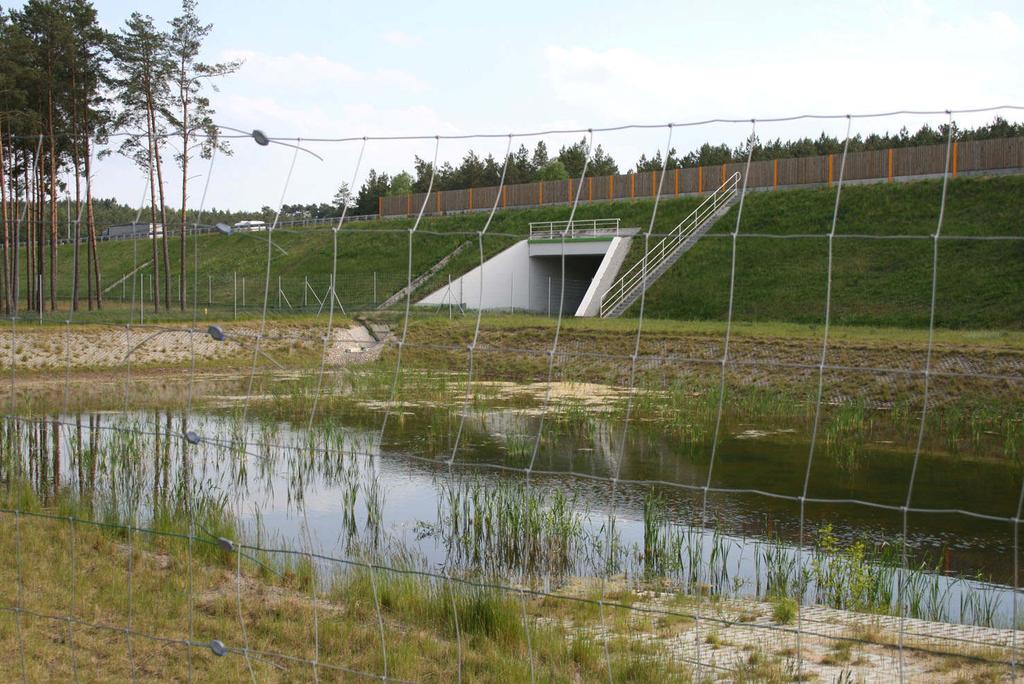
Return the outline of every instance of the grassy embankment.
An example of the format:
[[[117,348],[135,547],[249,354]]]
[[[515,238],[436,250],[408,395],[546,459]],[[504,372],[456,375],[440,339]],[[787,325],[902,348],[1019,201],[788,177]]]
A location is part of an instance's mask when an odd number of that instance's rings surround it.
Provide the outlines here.
[[[453,681],[459,672],[472,681],[526,681],[533,674],[541,681],[596,681],[608,676],[602,641],[594,632],[603,622],[613,631],[608,645],[613,677],[618,681],[654,682],[688,677],[680,664],[659,655],[657,647],[631,638],[630,610],[615,609],[616,593],[606,597],[612,602],[605,623],[594,606],[579,610],[573,600],[538,599],[457,582],[442,582],[401,571],[401,562],[378,560],[394,569],[351,569],[335,574],[319,569],[304,556],[243,550],[240,556],[219,547],[215,537],[238,538],[232,524],[214,507],[194,512],[198,538],[189,543],[188,511],[169,502],[144,524],[148,530],[131,527],[112,510],[96,510],[69,491],[53,494],[45,503],[18,484],[0,495],[0,583],[10,590],[0,617],[0,673],[33,681],[73,678],[89,681],[140,678],[183,680],[191,675],[210,682],[249,678],[249,667],[260,681],[312,680],[347,681],[363,672],[405,681]],[[216,638],[230,650],[224,657],[217,657],[207,645]],[[688,619],[664,617],[662,628],[690,624]]]
[[[834,244],[832,321],[838,324],[907,327],[927,326],[929,318],[933,235],[937,224],[942,182],[929,180],[906,184],[850,186],[844,188]],[[1021,236],[1023,176],[961,178],[950,181],[939,253],[936,326],[954,328],[1019,329],[1024,319],[1024,243],[1018,241],[959,240],[955,237]],[[826,188],[747,194],[738,244],[734,319],[748,321],[818,322],[823,318],[829,233],[836,190]],[[732,232],[737,211],[733,209],[648,292],[646,316],[687,320],[723,320],[727,312]],[[364,308],[373,303],[373,272],[377,273],[377,302],[399,289],[406,281],[409,218],[350,224],[339,235],[338,292],[344,306]],[[267,250],[261,234],[199,236],[199,302],[207,302],[212,276],[214,306],[231,308],[235,274],[246,279],[246,307],[261,306]],[[302,299],[303,278],[308,278],[322,295],[331,274],[332,235],[330,227],[277,232],[275,240],[287,253],[273,252],[270,305],[277,306],[277,276],[281,276],[286,298],[296,307]],[[420,275],[464,241],[472,244],[419,290],[424,294],[480,263],[475,234],[485,224],[486,212],[424,219],[413,239],[413,276]],[[484,256],[491,256],[527,234],[529,221],[565,220],[568,206],[498,211],[484,240]],[[101,268],[108,285],[148,258],[149,243],[125,241],[101,244]],[[580,205],[578,219],[620,217],[624,226],[649,226],[651,200]],[[665,199],[660,205],[654,232],[668,232],[698,204],[698,198]],[[61,294],[69,292],[70,248],[60,249]],[[816,237],[787,239],[760,237],[765,234]],[[880,240],[874,238],[898,235],[920,239]],[[108,293],[108,299],[120,299],[120,286]],[[171,239],[171,253],[175,254],[178,241]],[[639,241],[635,242],[633,256],[639,256]],[[306,305],[317,306],[311,294]]]
[[[928,325],[932,277],[933,235],[937,228],[942,182],[931,180],[905,184],[852,186],[844,187],[836,229],[832,275],[832,322],[839,324],[916,328]],[[1024,319],[1024,242],[969,239],[989,236],[1024,237],[1024,207],[1020,200],[1024,177],[958,178],[949,183],[939,251],[935,325],[944,328],[1021,329]],[[738,320],[814,323],[823,320],[827,275],[827,250],[836,190],[819,189],[747,195],[737,245],[734,317]],[[652,317],[684,319],[723,319],[727,311],[732,242],[726,235],[735,228],[735,207],[684,258],[649,290],[646,313]],[[759,237],[766,233],[787,236],[794,239]],[[918,239],[873,239],[909,235]],[[815,235],[809,239],[793,238],[798,235]]]

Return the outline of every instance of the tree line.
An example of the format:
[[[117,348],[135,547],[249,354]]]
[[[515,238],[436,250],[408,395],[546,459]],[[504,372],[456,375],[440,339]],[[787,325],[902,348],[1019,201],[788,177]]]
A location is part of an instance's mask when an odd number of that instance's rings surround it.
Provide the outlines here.
[[[106,227],[133,223],[140,212],[140,207],[112,197],[92,197],[94,219],[98,233],[98,239],[102,240],[102,231]],[[269,206],[263,211],[220,209],[216,207],[204,206],[201,217],[198,211],[192,208],[187,209],[187,221],[191,230],[200,219],[204,227],[212,226],[218,223],[233,224],[242,220],[265,218],[268,212],[272,218],[274,212]],[[73,195],[66,188],[58,210],[58,230],[60,240],[70,243],[74,236],[74,223],[77,219]],[[152,210],[148,203],[143,203],[140,214],[148,219]],[[158,203],[154,210],[160,212]]]
[[[432,162],[414,156],[413,174],[403,171],[392,176],[372,169],[355,197],[351,197],[346,184],[342,184],[334,199],[335,206],[340,206],[349,199],[357,214],[370,214],[378,212],[378,197],[423,192],[430,186],[432,174],[434,190],[451,190],[499,185],[503,163],[490,154],[482,158],[471,149],[456,167],[448,162],[439,165],[435,174]],[[524,144],[509,154],[505,177],[505,184],[516,184],[544,180],[557,180],[581,176],[588,148],[585,138],[576,143],[561,147],[556,155],[551,156],[544,140],[538,141],[532,152]],[[588,175],[610,175],[619,173],[617,162],[598,144],[594,149],[588,168]]]
[[[353,197],[346,184],[342,184],[332,203],[294,207],[297,213],[315,211],[317,217],[336,215],[347,202],[357,214],[377,214],[379,197],[426,192],[434,166],[416,155],[412,173],[405,171],[392,175],[372,169],[357,194]],[[524,146],[509,155],[505,183],[512,184],[580,177],[586,156],[586,139],[572,145],[561,147],[556,155],[550,157],[546,143],[539,141],[532,153]],[[651,156],[643,154],[627,172],[632,173],[656,170],[707,166],[746,161],[750,152],[749,141],[736,146],[706,143],[684,155],[670,148],[667,165],[660,150]],[[457,166],[447,163],[439,166],[433,182],[433,190],[453,190],[499,185],[503,164],[491,155],[482,158],[470,150]],[[786,141],[753,139],[753,161],[842,153],[845,140],[822,132],[818,139],[807,137]],[[913,134],[905,127],[896,133],[858,135],[850,137],[849,152],[877,150],[944,143],[949,132],[946,124],[935,127],[925,124]],[[954,126],[953,135],[955,140],[976,140],[1024,136],[1024,125],[996,117],[992,123],[973,128],[959,129]],[[599,144],[595,149],[587,172],[589,176],[603,176],[619,174],[619,165]]]
[[[115,150],[138,165],[149,178],[149,221],[152,240],[153,310],[172,307],[170,237],[189,235],[189,162],[196,157],[209,158],[215,149],[229,151],[217,134],[204,84],[235,71],[239,63],[207,64],[200,60],[201,46],[213,28],[198,18],[195,0],[182,0],[181,13],[161,29],[151,17],[135,11],[115,33],[100,27],[96,10],[88,0],[29,0],[22,9],[0,12],[0,219],[3,225],[3,253],[0,305],[6,313],[17,313],[22,299],[27,310],[58,309],[58,243],[65,237],[62,222],[73,212],[70,309],[78,310],[83,299],[89,309],[103,307],[101,268],[97,247],[97,205],[92,193],[92,171],[95,160]],[[166,203],[164,175],[167,162],[177,165],[181,175],[181,205],[173,208]],[[180,286],[175,298],[184,310],[187,288],[186,239],[181,239],[179,256]],[[73,197],[73,209],[61,209],[62,197]]]

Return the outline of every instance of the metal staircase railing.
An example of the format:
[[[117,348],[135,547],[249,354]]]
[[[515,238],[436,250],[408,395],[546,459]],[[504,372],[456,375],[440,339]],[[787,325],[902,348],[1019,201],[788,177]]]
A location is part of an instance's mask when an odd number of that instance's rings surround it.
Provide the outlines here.
[[[547,240],[565,238],[569,239],[585,237],[607,236],[611,235],[618,236],[620,228],[620,218],[607,218],[605,219],[598,219],[563,221],[530,222],[529,227],[529,233],[530,239],[543,239]]]
[[[615,281],[602,295],[599,316],[605,317],[637,289],[644,286],[645,274],[650,285],[650,276],[668,259],[696,232],[724,206],[736,196],[738,184],[741,176],[738,172],[731,176],[668,234],[648,250],[638,262]]]

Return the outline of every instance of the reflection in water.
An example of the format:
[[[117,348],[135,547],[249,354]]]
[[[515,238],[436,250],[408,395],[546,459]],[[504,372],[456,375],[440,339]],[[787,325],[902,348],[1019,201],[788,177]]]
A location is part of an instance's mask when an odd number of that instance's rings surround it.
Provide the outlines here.
[[[485,463],[521,468],[533,445],[538,419],[522,412],[491,410],[473,415],[456,465],[414,457],[432,418],[406,417],[381,447],[378,430],[341,426],[339,417],[311,432],[264,418],[242,425],[237,418],[220,414],[192,415],[187,426],[203,438],[197,446],[183,440],[183,418],[166,412],[100,413],[4,423],[4,479],[24,478],[46,506],[70,495],[94,518],[159,527],[162,519],[192,505],[201,531],[215,538],[230,518],[261,545],[292,546],[336,557],[364,554],[412,556],[431,569],[557,584],[573,576],[622,574],[631,579],[668,581],[685,591],[764,597],[795,594],[807,601],[860,610],[891,610],[897,598],[900,549],[893,544],[900,521],[884,511],[856,506],[807,506],[808,545],[800,568],[794,543],[799,510],[789,502],[751,495],[711,498],[711,530],[693,527],[695,492],[670,486],[617,485],[577,474],[607,477],[614,467],[618,434],[609,423],[591,420],[585,428],[554,425],[545,432],[535,474],[472,467]],[[910,543],[915,571],[905,576],[908,613],[925,619],[1005,624],[1009,613],[1009,590],[965,577],[981,572],[997,581],[1006,581],[1009,561],[1003,557],[1010,531],[961,516],[913,516]],[[792,493],[802,481],[806,445],[733,438],[723,444],[715,485]],[[895,475],[907,467],[906,458],[880,451],[867,453],[854,473],[824,459],[815,474],[813,496],[885,500],[896,497],[905,484]],[[621,478],[696,485],[707,473],[706,459],[680,453],[669,437],[647,427],[631,431]],[[968,510],[996,511],[1010,499],[1018,479],[1007,466],[945,462],[947,476],[922,487],[918,507],[972,493],[985,499],[957,503]],[[980,480],[990,483],[985,489],[963,484]]]

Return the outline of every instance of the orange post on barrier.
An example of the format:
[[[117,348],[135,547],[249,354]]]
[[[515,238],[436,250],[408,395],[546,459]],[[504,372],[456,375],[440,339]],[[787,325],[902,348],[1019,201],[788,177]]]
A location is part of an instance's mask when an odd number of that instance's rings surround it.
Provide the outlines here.
[[[630,195],[631,199],[635,199],[635,174],[630,174]]]
[[[502,189],[502,206],[504,209],[507,205],[507,186],[503,186]]]
[[[473,188],[469,188],[468,193],[468,207],[471,211],[473,208]]]
[[[698,164],[698,193],[703,194],[703,188],[702,167]]]
[[[411,215],[412,213],[412,194],[410,193],[407,197],[407,214]]]
[[[572,180],[570,177],[567,181],[567,202],[572,204],[573,200],[573,193]]]
[[[588,202],[593,202],[593,176],[588,179]]]
[[[888,156],[887,171],[887,181],[892,183],[893,179],[893,149],[889,147],[887,158]]]
[[[952,173],[953,177],[957,176],[958,169],[957,146],[957,142],[954,141],[952,144]]]
[[[833,154],[830,153],[828,156],[828,186],[831,187],[833,183]]]
[[[778,184],[778,161],[776,158],[773,162],[773,190],[777,190]]]

